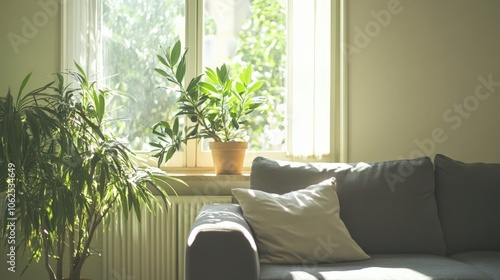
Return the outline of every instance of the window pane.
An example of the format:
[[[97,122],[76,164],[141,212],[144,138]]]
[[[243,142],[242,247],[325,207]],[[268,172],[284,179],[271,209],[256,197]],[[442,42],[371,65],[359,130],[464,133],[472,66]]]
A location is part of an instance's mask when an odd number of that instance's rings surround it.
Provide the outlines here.
[[[286,71],[286,0],[204,0],[204,8],[203,66],[212,68],[218,67],[224,63],[229,65],[233,74],[238,74],[242,66],[252,64],[254,71],[254,78],[265,82],[258,94],[265,96],[267,100],[266,105],[253,115],[248,133],[250,137],[250,149],[262,151],[285,151],[286,127],[286,105],[285,75]]]
[[[165,0],[159,1],[137,0],[105,0],[103,10],[103,55],[106,83],[110,87],[129,93],[132,98],[125,99],[121,98],[114,100],[113,106],[117,108],[113,113],[113,117],[117,119],[114,133],[133,150],[150,150],[149,144],[151,135],[150,127],[160,120],[171,120],[175,111],[176,92],[157,87],[166,83],[154,70],[158,65],[156,55],[160,50],[160,45],[168,47],[174,44],[177,38],[184,38],[184,21],[185,7],[184,0]]]

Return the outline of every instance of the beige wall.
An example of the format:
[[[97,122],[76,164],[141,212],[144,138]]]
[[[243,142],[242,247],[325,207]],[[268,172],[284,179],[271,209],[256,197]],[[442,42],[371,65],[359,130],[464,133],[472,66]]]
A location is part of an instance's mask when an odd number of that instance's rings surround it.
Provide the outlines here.
[[[42,3],[57,3],[56,0],[42,0],[38,1],[30,0],[17,0],[15,1],[2,1],[0,7],[0,95],[6,95],[9,85],[14,92],[16,92],[23,79],[28,73],[33,72],[31,81],[27,88],[33,88],[52,81],[51,74],[59,71],[60,35],[60,14],[58,6],[50,5],[45,5]]]
[[[419,149],[432,157],[437,152],[465,161],[481,161],[500,162],[500,86],[494,85],[492,94],[486,87],[479,88],[479,96],[475,97],[476,87],[482,84],[477,77],[483,77],[487,80],[490,75],[493,81],[500,83],[500,1],[494,0],[350,0],[348,4],[349,68],[349,161],[376,161],[419,156]],[[461,116],[458,105],[464,107]],[[423,146],[416,143],[426,142]],[[391,14],[390,21],[386,15]]]

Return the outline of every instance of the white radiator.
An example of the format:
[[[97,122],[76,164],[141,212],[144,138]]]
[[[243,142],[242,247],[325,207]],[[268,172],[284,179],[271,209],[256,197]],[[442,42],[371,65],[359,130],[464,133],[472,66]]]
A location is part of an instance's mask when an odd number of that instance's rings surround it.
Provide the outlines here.
[[[192,224],[200,209],[206,203],[230,203],[232,197],[226,196],[182,196],[176,197],[170,196],[171,208],[167,211],[162,202],[163,211],[157,210],[157,215],[155,216],[143,208],[141,223],[136,220],[135,213],[130,213],[127,222],[120,212],[111,215],[109,226],[105,226],[103,233],[103,280],[185,280],[184,262],[187,237]]]

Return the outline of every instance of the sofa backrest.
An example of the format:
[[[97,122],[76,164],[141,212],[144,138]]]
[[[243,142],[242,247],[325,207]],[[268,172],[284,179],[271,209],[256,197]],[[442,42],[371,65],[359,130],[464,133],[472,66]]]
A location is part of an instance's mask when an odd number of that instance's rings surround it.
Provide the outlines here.
[[[253,162],[250,178],[250,188],[281,194],[306,187],[332,177],[337,177],[337,189],[340,205],[340,215],[353,238],[367,254],[384,253],[424,253],[441,255],[445,253],[445,248],[442,231],[438,216],[434,190],[435,186],[434,182],[433,165],[428,156],[412,160],[403,160],[373,163],[344,164],[340,163],[297,163],[272,160],[258,156]]]
[[[436,195],[439,214],[443,229],[446,244],[447,254],[469,251],[479,251],[500,250],[500,164],[487,163],[465,163],[454,160],[443,155],[437,154],[434,161],[435,165]]]

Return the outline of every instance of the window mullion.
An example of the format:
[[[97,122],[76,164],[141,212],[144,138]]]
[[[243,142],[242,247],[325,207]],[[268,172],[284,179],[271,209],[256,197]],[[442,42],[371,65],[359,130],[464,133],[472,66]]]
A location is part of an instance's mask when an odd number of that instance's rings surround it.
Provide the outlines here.
[[[203,21],[202,17],[203,11],[203,0],[186,0],[186,32],[185,36],[186,40],[185,46],[190,48],[187,57],[186,81],[189,81],[200,73],[202,66],[202,35],[203,27],[202,29]],[[197,140],[190,140],[186,145],[186,167],[194,167],[198,165],[196,163],[197,159]]]

